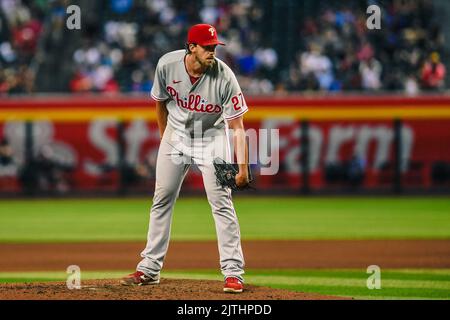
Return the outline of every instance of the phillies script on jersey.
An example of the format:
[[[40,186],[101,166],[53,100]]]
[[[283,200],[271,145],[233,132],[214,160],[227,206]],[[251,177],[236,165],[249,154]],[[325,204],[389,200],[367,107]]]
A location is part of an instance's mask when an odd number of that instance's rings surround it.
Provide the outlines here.
[[[222,112],[222,107],[216,104],[217,105],[210,104],[206,104],[207,100],[203,99],[200,95],[196,94],[191,94],[187,97],[181,98],[178,92],[171,86],[167,86],[166,89],[167,91],[176,102],[177,106],[181,108],[187,109],[191,111],[206,113],[214,113],[218,114]]]

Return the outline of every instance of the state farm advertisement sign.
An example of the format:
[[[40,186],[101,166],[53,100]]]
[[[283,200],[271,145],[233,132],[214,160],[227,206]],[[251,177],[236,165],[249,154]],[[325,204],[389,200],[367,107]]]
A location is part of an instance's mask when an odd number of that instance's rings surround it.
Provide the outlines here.
[[[36,157],[43,152],[70,168],[71,188],[79,190],[98,189],[116,189],[120,180],[117,170],[121,157],[128,167],[137,170],[146,165],[154,166],[159,144],[159,133],[156,123],[142,120],[124,122],[123,151],[118,142],[118,122],[113,120],[94,120],[89,122],[66,122],[36,121],[33,126],[33,152]],[[362,170],[365,176],[359,180],[358,184],[365,187],[375,187],[391,183],[394,154],[394,130],[392,121],[368,121],[313,121],[309,123],[308,139],[309,143],[308,165],[310,174],[310,188],[320,188],[344,181],[339,175],[342,170]],[[246,128],[257,142],[250,146],[250,155],[257,188],[299,188],[302,182],[302,157],[304,153],[301,145],[302,133],[300,124],[297,120],[283,119],[269,119],[260,121],[246,121]],[[401,167],[405,185],[416,184],[427,186],[431,185],[430,174],[432,166],[439,161],[450,161],[450,120],[415,120],[403,122],[401,133]],[[20,165],[24,164],[25,152],[25,123],[20,121],[0,123],[0,137],[7,137],[12,147],[15,161]],[[187,177],[184,188],[203,189],[199,171],[194,169]],[[261,169],[270,166],[277,169],[271,175],[261,174]],[[147,172],[150,180],[155,176]],[[268,138],[271,132],[277,133]]]

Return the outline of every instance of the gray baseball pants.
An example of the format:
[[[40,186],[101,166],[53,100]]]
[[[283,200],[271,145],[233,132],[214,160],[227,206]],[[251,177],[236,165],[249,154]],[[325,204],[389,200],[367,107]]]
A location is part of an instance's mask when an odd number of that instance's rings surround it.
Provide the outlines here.
[[[142,260],[137,266],[137,270],[149,275],[154,276],[160,273],[169,244],[173,209],[183,181],[192,163],[196,164],[201,172],[208,201],[211,207],[215,223],[217,237],[221,271],[225,278],[231,276],[237,277],[243,282],[244,266],[244,260],[241,246],[239,222],[233,204],[230,190],[217,185],[212,159],[217,156],[229,161],[231,157],[227,135],[224,130],[223,135],[202,139],[181,137],[168,125],[165,131],[159,148],[156,169],[156,182],[153,203],[151,209],[147,245],[141,254]]]

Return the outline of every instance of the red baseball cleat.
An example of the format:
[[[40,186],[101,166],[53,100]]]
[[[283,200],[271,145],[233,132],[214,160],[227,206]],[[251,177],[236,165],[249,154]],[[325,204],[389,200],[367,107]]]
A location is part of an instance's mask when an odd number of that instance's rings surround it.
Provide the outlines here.
[[[243,292],[243,285],[242,281],[235,277],[228,277],[225,279],[225,283],[223,291],[229,293],[239,293]]]
[[[144,273],[140,271],[137,271],[121,279],[120,282],[122,285],[131,286],[152,285],[159,284],[160,280],[160,279],[159,275],[155,276],[148,276],[144,274]]]

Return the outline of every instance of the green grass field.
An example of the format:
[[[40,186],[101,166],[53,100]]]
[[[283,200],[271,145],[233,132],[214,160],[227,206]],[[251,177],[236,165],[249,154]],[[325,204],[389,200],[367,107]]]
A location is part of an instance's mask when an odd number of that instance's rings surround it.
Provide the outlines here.
[[[235,204],[241,226],[242,240],[259,239],[450,239],[450,199],[445,197],[437,198],[243,198],[235,197]],[[0,201],[0,243],[11,242],[17,243],[145,240],[151,199],[104,199],[100,200],[42,200]],[[450,269],[421,270],[382,270],[382,290],[369,290],[366,286],[367,275],[365,270],[247,270],[246,279],[249,283],[306,292],[312,292],[366,299],[450,299]],[[183,198],[178,201],[175,209],[171,239],[180,240],[215,240],[214,224],[207,201],[203,198]],[[48,272],[42,273],[0,273],[0,282],[23,282],[65,280],[67,275],[63,273]],[[164,271],[162,277],[210,279],[221,280],[217,271],[198,270],[194,271]],[[127,272],[87,272],[82,274],[82,279],[99,278],[118,278]]]
[[[237,198],[235,204],[241,227],[243,240],[258,239],[450,239],[450,198],[444,198],[265,198]],[[151,199],[106,200],[56,200],[0,201],[0,242],[57,242],[142,240],[146,238]],[[215,235],[213,219],[206,199],[200,198],[178,199],[175,209],[172,232],[172,240],[215,240]]]

